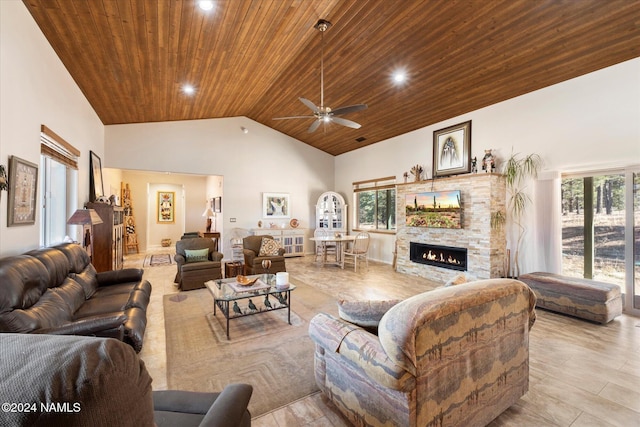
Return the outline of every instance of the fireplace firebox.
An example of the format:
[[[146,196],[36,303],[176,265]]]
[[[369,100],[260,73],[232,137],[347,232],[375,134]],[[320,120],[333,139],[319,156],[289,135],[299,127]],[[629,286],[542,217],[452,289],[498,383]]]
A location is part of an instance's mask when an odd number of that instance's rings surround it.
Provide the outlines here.
[[[414,242],[410,242],[410,260],[417,263],[431,265],[454,270],[463,271],[467,270],[467,248],[454,247],[434,245]]]

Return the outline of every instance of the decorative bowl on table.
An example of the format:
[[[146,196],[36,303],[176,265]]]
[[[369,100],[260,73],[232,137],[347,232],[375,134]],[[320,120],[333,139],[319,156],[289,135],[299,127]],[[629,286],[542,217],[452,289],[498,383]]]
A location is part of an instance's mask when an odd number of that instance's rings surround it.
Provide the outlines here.
[[[258,278],[251,279],[246,276],[240,275],[239,274],[236,278],[237,283],[242,286],[250,286],[254,284],[258,279]]]

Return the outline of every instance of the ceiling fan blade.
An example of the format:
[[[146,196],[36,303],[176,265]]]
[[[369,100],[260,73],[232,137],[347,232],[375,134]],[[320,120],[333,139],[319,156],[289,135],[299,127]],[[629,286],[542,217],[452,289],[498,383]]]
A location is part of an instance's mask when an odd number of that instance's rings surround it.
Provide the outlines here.
[[[317,119],[319,120],[314,121],[308,129],[307,131],[308,133],[312,133],[315,132],[320,125],[322,121],[323,120]]]
[[[338,117],[332,116],[331,121],[337,124],[355,129],[359,129],[361,126],[360,124],[353,121]]]
[[[346,114],[363,110],[368,108],[369,107],[365,104],[355,104],[357,105],[353,105],[339,108],[331,111],[334,116],[337,116]]]
[[[315,118],[315,116],[289,116],[287,117],[282,117],[272,118],[272,120],[281,120],[292,119],[309,118]]]
[[[319,112],[320,110],[314,103],[307,99],[300,97],[299,99],[301,102],[315,113]]]

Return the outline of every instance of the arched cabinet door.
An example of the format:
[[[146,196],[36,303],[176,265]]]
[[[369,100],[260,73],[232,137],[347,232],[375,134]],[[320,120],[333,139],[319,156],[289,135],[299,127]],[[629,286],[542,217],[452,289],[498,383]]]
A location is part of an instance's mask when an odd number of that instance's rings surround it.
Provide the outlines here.
[[[347,232],[347,206],[342,196],[335,192],[324,192],[319,198],[316,207],[316,228],[331,231],[336,231]]]

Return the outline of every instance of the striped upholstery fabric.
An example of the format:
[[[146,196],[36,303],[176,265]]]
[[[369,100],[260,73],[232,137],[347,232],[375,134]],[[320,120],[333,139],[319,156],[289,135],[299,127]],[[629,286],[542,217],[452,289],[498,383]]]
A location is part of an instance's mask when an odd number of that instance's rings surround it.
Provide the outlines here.
[[[529,380],[529,330],[535,319],[535,295],[524,283],[510,279],[489,279],[438,289],[412,297],[394,306],[382,317],[377,337],[359,327],[325,314],[318,314],[311,322],[309,332],[316,345],[315,362],[316,380],[320,388],[355,426],[485,426],[527,392]]]

